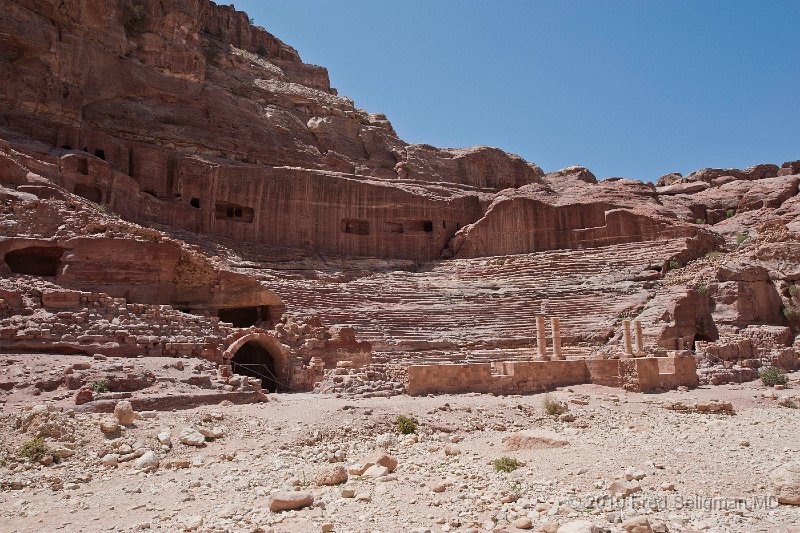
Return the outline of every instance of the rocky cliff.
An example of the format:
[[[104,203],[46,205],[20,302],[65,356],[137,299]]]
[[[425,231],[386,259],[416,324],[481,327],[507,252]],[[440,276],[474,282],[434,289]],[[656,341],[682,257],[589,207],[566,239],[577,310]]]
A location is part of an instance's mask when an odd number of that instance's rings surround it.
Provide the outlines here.
[[[617,343],[620,320],[640,316],[652,350],[746,338],[768,350],[793,349],[796,330],[796,231],[800,231],[798,195],[800,163],[763,164],[744,169],[703,169],[688,175],[668,174],[655,183],[615,178],[598,181],[589,169],[576,166],[545,174],[538,166],[494,147],[444,148],[404,143],[384,114],[366,112],[331,87],[326,68],[303,63],[297,51],[250,21],[245,13],[205,0],[5,0],[0,16],[0,173],[4,199],[0,269],[8,288],[6,342],[13,347],[27,312],[46,322],[49,312],[29,282],[30,275],[67,291],[64,306],[83,307],[101,301],[80,292],[101,293],[131,305],[168,306],[177,313],[213,316],[234,327],[273,327],[284,314],[322,316],[328,324],[355,328],[388,357],[433,360],[510,357],[508,351],[529,347],[535,314],[561,315],[565,341],[593,354]],[[227,329],[187,335],[165,330],[159,335],[194,338],[190,353],[209,349],[219,357]],[[83,350],[80,337],[65,329],[51,344],[61,350]],[[302,353],[321,349],[313,341]],[[159,343],[145,339],[148,351]]]

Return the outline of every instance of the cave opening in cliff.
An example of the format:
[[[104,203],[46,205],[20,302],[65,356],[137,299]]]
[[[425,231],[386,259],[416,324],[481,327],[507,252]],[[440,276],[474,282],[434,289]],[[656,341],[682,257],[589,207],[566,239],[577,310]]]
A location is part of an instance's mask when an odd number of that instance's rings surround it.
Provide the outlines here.
[[[369,222],[365,220],[355,219],[342,219],[342,232],[345,233],[357,235],[369,235],[370,233]]]
[[[217,219],[235,221],[239,222],[252,223],[254,219],[254,209],[249,207],[244,207],[239,205],[226,203],[217,203],[215,206],[215,215]],[[198,207],[199,205],[199,198],[198,200]]]
[[[196,197],[192,197],[190,200],[190,206],[194,208],[200,208],[200,199]]]
[[[102,160],[105,160],[105,153],[103,149],[96,149],[94,153],[95,153],[95,156]]]
[[[233,324],[234,327],[244,328],[254,326],[261,322],[269,321],[270,317],[270,308],[267,304],[260,306],[235,307],[227,308],[220,308],[218,311],[218,316],[221,321]]]
[[[416,221],[409,221],[405,223],[405,229],[409,231],[416,232],[424,232],[428,233],[433,232],[434,225],[432,220],[418,220]]]
[[[89,185],[80,184],[76,184],[73,190],[74,194],[92,202],[100,203],[102,199],[102,191],[97,187]]]
[[[47,276],[51,277],[57,275],[61,266],[61,258],[65,249],[58,247],[47,247],[33,246],[10,251],[5,256],[5,262],[12,272],[19,274],[23,274],[39,276]]]
[[[234,373],[255,378],[260,379],[262,388],[272,392],[277,392],[278,386],[277,370],[275,360],[268,350],[256,341],[249,341],[240,347],[234,355],[231,361],[231,369]]]

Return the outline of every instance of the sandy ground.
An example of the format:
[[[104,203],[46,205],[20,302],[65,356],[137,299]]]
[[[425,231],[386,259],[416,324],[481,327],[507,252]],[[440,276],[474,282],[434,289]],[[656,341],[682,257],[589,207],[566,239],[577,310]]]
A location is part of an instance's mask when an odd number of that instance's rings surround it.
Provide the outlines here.
[[[547,532],[575,520],[590,520],[602,531],[623,532],[622,521],[646,515],[654,531],[789,531],[800,522],[800,508],[776,504],[767,478],[772,470],[795,460],[800,449],[800,410],[778,405],[780,398],[794,396],[794,388],[776,392],[755,383],[649,395],[589,385],[557,390],[549,395],[569,405],[567,420],[545,414],[542,395],[500,397],[485,395],[352,399],[308,394],[272,395],[266,404],[217,406],[150,414],[112,439],[100,432],[99,421],[113,416],[55,411],[43,417],[61,436],[47,439],[52,446],[73,449],[74,455],[50,466],[24,464],[14,458],[19,445],[32,436],[40,420],[30,413],[3,415],[0,439],[4,465],[0,470],[0,529],[9,532],[158,530],[316,532],[331,528],[335,532],[520,531],[513,524]],[[349,467],[382,450],[398,459],[396,471],[376,479],[352,475],[344,485],[321,486],[316,483],[318,472],[336,465]],[[103,467],[99,458],[119,450],[153,450],[159,455],[160,469],[147,474],[136,469],[134,460]],[[314,497],[313,507],[275,514],[268,509],[270,494],[287,490],[309,491]],[[735,415],[672,411],[663,406],[676,400],[688,405],[713,399],[732,402]],[[177,442],[184,427],[215,427],[224,435],[196,448]],[[608,487],[627,473],[641,489],[625,499],[613,497]],[[399,434],[393,420],[402,413],[418,420],[416,434]],[[511,473],[497,472],[491,463],[502,456],[517,459],[522,465]],[[172,448],[160,445],[156,434],[166,431],[171,433]],[[21,418],[30,423],[26,432],[19,426]]]

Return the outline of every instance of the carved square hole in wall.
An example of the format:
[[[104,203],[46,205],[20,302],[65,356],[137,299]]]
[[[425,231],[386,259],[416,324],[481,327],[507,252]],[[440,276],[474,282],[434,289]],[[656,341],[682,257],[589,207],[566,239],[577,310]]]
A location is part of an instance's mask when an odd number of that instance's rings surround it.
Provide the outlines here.
[[[341,227],[343,233],[346,233],[358,235],[369,235],[370,233],[369,222],[365,220],[355,219],[342,219]]]
[[[100,159],[105,160],[105,153],[103,149],[95,149],[94,153],[96,157],[97,157]]]
[[[199,198],[195,197],[192,197],[189,202],[191,207],[196,208],[200,208],[200,202]]]
[[[414,220],[410,221],[406,221],[404,224],[405,231],[418,232],[427,232],[429,233],[433,231],[433,222],[430,220]]]
[[[229,203],[220,202],[215,205],[215,217],[219,220],[227,220],[248,223],[252,223],[254,219],[254,211],[252,208]]]

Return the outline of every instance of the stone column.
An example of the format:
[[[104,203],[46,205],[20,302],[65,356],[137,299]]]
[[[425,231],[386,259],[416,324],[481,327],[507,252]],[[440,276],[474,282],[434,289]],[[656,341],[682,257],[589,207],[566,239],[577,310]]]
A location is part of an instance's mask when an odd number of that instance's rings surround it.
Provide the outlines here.
[[[566,358],[562,355],[561,348],[560,325],[560,318],[554,316],[551,320],[551,330],[552,336],[553,354],[553,358],[559,360]]]
[[[623,334],[625,353],[625,357],[633,357],[633,351],[631,337],[631,320],[623,320]]]
[[[546,325],[544,316],[538,315],[536,316],[537,330],[537,340],[538,356],[540,360],[550,360],[550,358],[547,354],[546,329]]]
[[[644,342],[642,330],[642,326],[640,320],[634,320],[634,326],[636,338],[637,350],[637,355],[640,356],[644,355]]]

